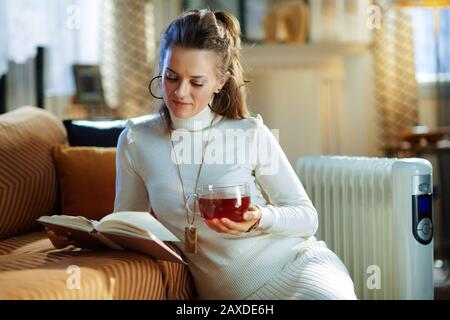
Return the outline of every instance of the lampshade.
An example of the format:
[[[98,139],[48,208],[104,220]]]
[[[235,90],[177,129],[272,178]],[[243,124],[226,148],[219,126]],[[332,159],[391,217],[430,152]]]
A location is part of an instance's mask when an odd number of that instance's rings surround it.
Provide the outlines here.
[[[397,0],[399,1],[393,0],[391,4],[395,7],[449,7],[450,5],[450,0]]]

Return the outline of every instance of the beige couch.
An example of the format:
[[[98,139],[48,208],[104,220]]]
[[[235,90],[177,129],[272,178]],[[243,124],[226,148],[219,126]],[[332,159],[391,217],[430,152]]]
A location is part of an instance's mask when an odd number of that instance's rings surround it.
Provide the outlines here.
[[[67,133],[62,123],[47,111],[33,107],[24,107],[0,116],[0,299],[192,299],[195,295],[195,289],[188,268],[181,264],[154,260],[146,256],[134,252],[81,250],[71,246],[61,249],[55,249],[47,238],[44,230],[35,221],[38,217],[55,213],[59,195],[58,190],[57,175],[50,150],[53,145],[67,143]]]

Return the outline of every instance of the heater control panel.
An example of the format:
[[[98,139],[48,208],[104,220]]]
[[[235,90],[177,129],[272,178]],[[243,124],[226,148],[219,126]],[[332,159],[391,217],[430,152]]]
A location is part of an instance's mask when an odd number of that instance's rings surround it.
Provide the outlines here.
[[[412,231],[415,238],[418,242],[425,245],[431,243],[433,235],[432,211],[432,179],[431,175],[418,175],[413,177],[412,182]]]

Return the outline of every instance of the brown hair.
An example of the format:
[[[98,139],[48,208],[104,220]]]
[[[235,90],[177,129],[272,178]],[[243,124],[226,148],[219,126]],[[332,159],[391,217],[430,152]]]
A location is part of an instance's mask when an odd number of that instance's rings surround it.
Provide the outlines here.
[[[161,36],[159,67],[162,72],[165,57],[167,49],[171,46],[179,46],[184,48],[212,50],[218,54],[218,78],[224,77],[227,71],[230,73],[230,77],[218,94],[214,97],[211,109],[215,112],[228,118],[235,119],[240,119],[248,117],[249,113],[246,103],[246,93],[244,84],[243,71],[240,61],[240,55],[241,43],[240,36],[241,32],[238,20],[232,15],[226,12],[218,11],[213,12],[207,9],[200,10],[191,10],[184,13],[174,20],[167,28]],[[169,129],[171,122],[170,115],[167,107],[164,102],[159,111]]]

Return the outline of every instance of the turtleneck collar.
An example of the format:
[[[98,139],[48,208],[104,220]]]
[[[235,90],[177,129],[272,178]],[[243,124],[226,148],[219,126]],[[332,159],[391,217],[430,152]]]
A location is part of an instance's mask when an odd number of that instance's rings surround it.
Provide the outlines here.
[[[192,117],[186,118],[179,118],[172,114],[169,109],[170,114],[172,122],[172,129],[185,129],[189,131],[197,131],[202,130],[208,127],[216,114],[207,106],[201,111]],[[223,116],[217,114],[216,118],[213,123],[217,123]]]

